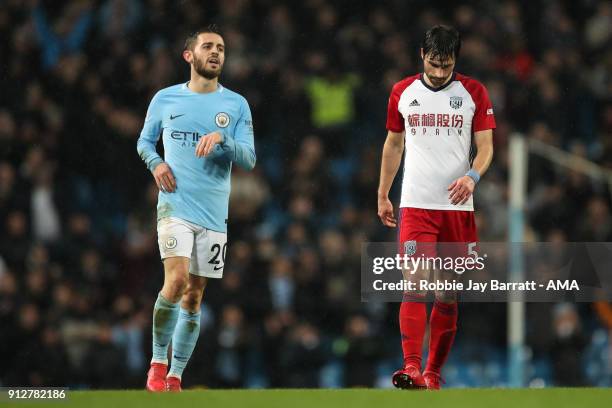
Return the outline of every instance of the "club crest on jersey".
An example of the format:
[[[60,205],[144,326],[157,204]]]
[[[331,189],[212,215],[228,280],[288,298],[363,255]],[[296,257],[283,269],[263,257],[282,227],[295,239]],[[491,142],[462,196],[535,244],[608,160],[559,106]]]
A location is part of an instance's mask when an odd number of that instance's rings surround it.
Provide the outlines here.
[[[416,253],[416,249],[417,245],[415,240],[412,240],[404,242],[404,254],[410,256],[414,255]]]
[[[451,96],[450,99],[450,107],[454,109],[459,109],[462,105],[462,100],[463,98],[459,96]]]
[[[174,249],[177,245],[177,241],[175,237],[170,237],[166,239],[165,244],[165,248],[168,249]]]
[[[228,114],[224,112],[219,112],[215,117],[215,122],[218,127],[222,128],[226,128],[230,123],[230,118]]]

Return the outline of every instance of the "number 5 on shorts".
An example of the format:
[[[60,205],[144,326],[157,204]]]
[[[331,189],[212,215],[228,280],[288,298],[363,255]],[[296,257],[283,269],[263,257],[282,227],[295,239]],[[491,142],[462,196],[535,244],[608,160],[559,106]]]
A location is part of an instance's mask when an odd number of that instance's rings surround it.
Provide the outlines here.
[[[467,248],[468,249],[467,253],[468,257],[472,257],[474,258],[478,257],[478,254],[476,250],[477,242],[470,242],[472,243],[468,243]]]

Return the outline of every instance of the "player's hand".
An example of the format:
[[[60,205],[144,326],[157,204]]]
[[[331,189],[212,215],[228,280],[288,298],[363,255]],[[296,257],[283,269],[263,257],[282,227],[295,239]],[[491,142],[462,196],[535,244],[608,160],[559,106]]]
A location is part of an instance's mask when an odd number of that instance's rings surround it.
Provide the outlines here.
[[[196,157],[204,157],[210,154],[213,150],[216,144],[221,143],[222,137],[219,132],[213,132],[206,135],[202,136],[198,143],[196,147],[196,152],[195,150]]]
[[[176,187],[176,181],[170,168],[167,163],[161,163],[154,168],[153,175],[156,183],[159,189],[162,191],[171,193],[175,191]]]
[[[379,197],[378,200],[378,215],[384,225],[390,227],[397,227],[397,221],[394,215],[393,205],[387,196],[383,198]]]
[[[467,176],[462,176],[456,180],[448,187],[449,195],[450,202],[454,205],[462,205],[470,198],[473,193],[475,186],[475,182],[471,177]]]

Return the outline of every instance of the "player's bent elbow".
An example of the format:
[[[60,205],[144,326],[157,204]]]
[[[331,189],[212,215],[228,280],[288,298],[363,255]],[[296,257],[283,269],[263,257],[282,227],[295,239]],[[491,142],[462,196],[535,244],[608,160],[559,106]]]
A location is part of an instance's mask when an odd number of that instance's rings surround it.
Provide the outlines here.
[[[246,149],[244,152],[239,163],[244,170],[251,171],[255,167],[256,161],[256,155],[253,149]]]
[[[145,149],[143,144],[139,138],[136,145],[136,150],[139,156],[142,157],[143,157],[144,151]]]
[[[249,171],[253,170],[256,164],[256,157],[254,153],[247,161],[243,167],[245,168],[245,170]]]

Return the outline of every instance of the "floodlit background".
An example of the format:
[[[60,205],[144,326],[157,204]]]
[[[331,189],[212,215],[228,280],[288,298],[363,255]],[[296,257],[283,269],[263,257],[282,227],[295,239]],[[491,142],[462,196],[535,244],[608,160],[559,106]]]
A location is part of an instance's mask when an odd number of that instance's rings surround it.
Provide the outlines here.
[[[439,22],[455,24],[464,37],[457,70],[481,80],[489,89],[497,120],[494,163],[476,190],[477,218],[481,241],[505,241],[508,237],[508,140],[515,131],[600,165],[597,175],[557,165],[559,154],[529,156],[525,241],[612,241],[611,191],[605,178],[612,166],[612,4],[602,0],[562,1],[548,0],[477,2],[314,0],[299,2],[264,0],[187,1],[142,0],[58,1],[5,0],[0,7],[0,385],[63,386],[87,388],[143,388],[150,355],[152,306],[162,282],[155,227],[156,186],[136,152],[136,142],[150,98],[158,89],[188,80],[188,66],[180,57],[185,36],[196,28],[214,21],[221,26],[227,46],[227,62],[220,82],[248,98],[254,117],[258,163],[251,174],[234,167],[230,210],[228,259],[223,280],[211,283],[204,297],[202,333],[184,377],[184,386],[237,387],[289,387],[390,386],[390,374],[402,364],[396,304],[360,304],[359,269],[360,244],[365,241],[394,241],[397,232],[382,227],[376,215],[376,195],[389,91],[395,81],[421,70],[417,47],[426,29]],[[525,385],[612,385],[612,306],[605,304],[539,304],[526,305]],[[457,340],[443,374],[448,386],[495,386],[509,384],[505,303],[461,305]]]

